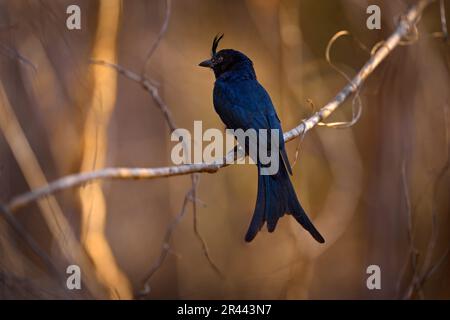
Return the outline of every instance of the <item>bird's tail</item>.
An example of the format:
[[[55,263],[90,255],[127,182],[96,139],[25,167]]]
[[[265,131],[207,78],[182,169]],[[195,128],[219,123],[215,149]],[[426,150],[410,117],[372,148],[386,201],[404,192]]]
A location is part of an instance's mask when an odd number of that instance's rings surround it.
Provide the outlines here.
[[[298,200],[293,186],[291,182],[285,166],[281,164],[277,174],[273,175],[261,175],[259,165],[258,168],[258,188],[257,199],[253,217],[245,238],[247,242],[252,241],[265,222],[267,222],[267,227],[269,232],[273,232],[279,219],[286,213],[291,214],[312,236],[316,240],[320,243],[324,243],[324,239],[309,219]]]

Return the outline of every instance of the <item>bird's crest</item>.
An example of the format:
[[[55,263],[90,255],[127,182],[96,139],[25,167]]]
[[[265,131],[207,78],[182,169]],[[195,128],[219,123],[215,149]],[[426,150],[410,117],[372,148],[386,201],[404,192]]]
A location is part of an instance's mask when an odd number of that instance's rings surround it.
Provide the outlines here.
[[[223,38],[224,34],[221,34],[220,37],[218,33],[214,38],[212,46],[212,50],[211,52],[213,57],[216,53],[216,51],[219,43],[222,38]]]

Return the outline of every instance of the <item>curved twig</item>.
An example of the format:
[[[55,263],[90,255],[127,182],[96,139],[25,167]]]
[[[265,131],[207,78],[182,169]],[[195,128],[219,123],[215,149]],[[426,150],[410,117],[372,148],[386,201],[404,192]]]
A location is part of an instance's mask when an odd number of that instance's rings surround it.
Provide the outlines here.
[[[165,15],[164,21],[159,33],[151,48],[148,51],[142,72],[142,75],[144,75],[151,57],[157,48],[159,44],[166,32],[168,28],[171,12],[171,0],[166,0],[165,3],[166,6]]]

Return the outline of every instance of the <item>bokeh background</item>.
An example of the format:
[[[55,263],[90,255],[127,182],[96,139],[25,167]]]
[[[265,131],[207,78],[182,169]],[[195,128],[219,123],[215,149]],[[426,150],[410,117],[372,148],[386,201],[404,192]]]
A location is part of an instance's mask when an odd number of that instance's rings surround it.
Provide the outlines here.
[[[196,222],[191,202],[165,247],[165,234],[182,208],[185,195],[191,186],[191,176],[143,180],[119,180],[98,182],[64,191],[13,212],[16,218],[56,265],[63,276],[48,271],[41,257],[34,253],[3,218],[0,222],[0,299],[96,298],[279,299],[446,299],[450,298],[449,227],[449,135],[450,111],[449,44],[432,33],[441,31],[438,2],[426,9],[418,28],[418,39],[398,48],[375,71],[361,89],[363,112],[359,121],[350,129],[314,128],[302,139],[292,179],[302,204],[328,242],[319,246],[289,215],[280,220],[276,231],[270,235],[264,228],[250,245],[243,240],[255,204],[257,179],[254,165],[230,166],[214,174],[199,175]],[[253,60],[259,81],[269,91],[285,130],[290,130],[331,99],[347,82],[325,60],[326,44],[337,31],[347,30],[369,49],[392,33],[401,16],[414,1],[317,0],[171,1],[167,30],[146,64],[147,56],[166,18],[167,2],[163,0],[57,0],[0,0],[0,96],[2,124],[0,135],[0,201],[6,205],[12,197],[65,175],[109,166],[152,167],[171,165],[170,131],[153,97],[139,85],[111,68],[90,63],[91,59],[106,60],[153,79],[178,126],[192,130],[194,120],[203,120],[203,128],[224,128],[212,105],[213,73],[196,65],[209,56],[212,39],[219,32],[226,34],[219,47],[241,50]],[[331,51],[332,60],[343,71],[352,76],[371,56],[351,36],[337,40]],[[81,291],[65,290],[66,266],[73,263],[80,264],[83,282]],[[382,30],[366,29],[366,7],[374,3],[381,7]],[[81,7],[81,30],[66,30],[66,7],[74,3]],[[366,289],[367,267],[374,264],[381,267],[381,290]],[[331,121],[346,121],[352,118],[351,100],[331,116]],[[224,276],[215,273],[194,230],[194,222],[207,246],[209,256]],[[158,261],[162,262],[148,282],[142,296],[143,281]],[[288,153],[293,162],[299,140],[288,143]],[[450,2],[445,1],[449,18]],[[160,261],[161,252],[168,254]]]

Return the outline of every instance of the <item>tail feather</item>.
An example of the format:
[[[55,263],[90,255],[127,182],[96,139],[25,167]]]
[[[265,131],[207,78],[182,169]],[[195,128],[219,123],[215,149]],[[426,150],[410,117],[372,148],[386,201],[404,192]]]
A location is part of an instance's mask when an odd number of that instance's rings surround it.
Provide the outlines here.
[[[324,239],[312,223],[301,206],[299,202],[285,166],[281,165],[277,174],[271,176],[260,174],[260,168],[258,168],[258,192],[256,204],[253,216],[248,230],[245,239],[248,242],[252,241],[266,221],[269,233],[275,230],[278,220],[286,213],[290,214],[311,234],[314,239],[320,243],[325,243]]]
[[[273,176],[263,176],[266,184],[266,195],[271,195],[266,197],[268,200],[266,204],[265,213],[267,224],[267,228],[269,232],[273,232],[275,229],[279,219],[284,215],[284,210],[283,201],[285,199],[280,199],[281,193],[274,193],[271,191],[277,188],[277,182]]]
[[[258,190],[256,203],[254,213],[249,227],[247,233],[245,237],[245,241],[249,242],[253,240],[256,235],[261,229],[266,219],[265,213],[266,199],[266,194],[265,179],[261,179],[260,170],[258,166]]]
[[[320,243],[324,243],[325,241],[323,237],[315,227],[308,217],[306,213],[300,204],[296,196],[295,191],[292,186],[292,184],[290,184],[292,188],[291,194],[295,195],[290,197],[289,208],[289,213],[294,217],[297,222],[303,226],[311,235],[314,239]]]

